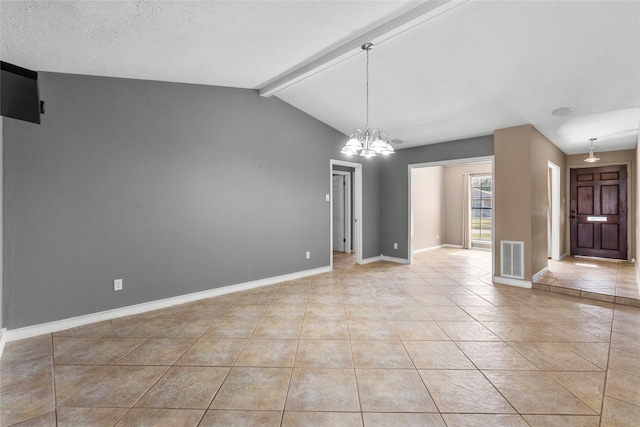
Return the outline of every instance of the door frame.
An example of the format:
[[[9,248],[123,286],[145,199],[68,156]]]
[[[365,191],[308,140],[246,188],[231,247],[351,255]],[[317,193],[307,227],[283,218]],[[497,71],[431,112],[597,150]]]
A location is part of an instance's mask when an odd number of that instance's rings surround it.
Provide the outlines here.
[[[352,225],[351,212],[352,208],[351,185],[351,172],[332,170],[332,175],[340,175],[344,176],[345,183],[344,196],[345,202],[344,207],[345,245],[345,253],[349,253],[353,252],[352,247],[351,235],[352,233]],[[331,207],[333,213],[333,196],[331,196]]]
[[[548,161],[548,167],[551,171],[551,200],[552,204],[551,209],[551,236],[547,237],[551,239],[551,256],[552,260],[560,260],[560,206],[560,190],[561,186],[560,181],[560,166],[556,165],[550,161]]]
[[[565,229],[565,249],[566,255],[571,255],[571,229],[569,221],[571,198],[571,178],[570,180],[571,169],[580,169],[607,166],[626,165],[627,171],[627,261],[631,262],[635,257],[631,254],[635,254],[636,242],[631,240],[632,234],[632,227],[635,231],[635,199],[633,205],[630,198],[634,195],[635,188],[634,181],[636,172],[632,167],[631,161],[627,160],[613,161],[605,161],[597,162],[596,166],[592,163],[586,164],[579,164],[567,163],[566,166],[565,187],[567,196],[564,204],[567,219]]]
[[[454,159],[439,161],[421,163],[408,165],[408,216],[409,214],[408,223],[408,264],[412,265],[414,256],[413,251],[414,219],[413,210],[413,178],[412,169],[417,168],[439,166],[446,166],[475,163],[491,163],[491,174],[495,177],[495,166],[494,155],[489,156],[477,157],[472,158]],[[491,251],[492,255],[491,268],[491,277],[494,277],[495,251],[495,219],[492,223],[492,238]],[[492,197],[492,211],[495,212],[495,197]],[[491,184],[495,190],[495,178]]]
[[[352,183],[353,201],[353,234],[352,249],[355,253],[357,265],[363,263],[362,227],[362,164],[340,160],[330,159],[329,182],[329,187],[330,193],[328,194],[330,203],[329,216],[329,222],[330,226],[328,247],[329,245],[329,252],[330,266],[333,270],[333,186],[332,178],[335,171],[333,169],[334,166],[342,166],[354,168],[354,179]]]

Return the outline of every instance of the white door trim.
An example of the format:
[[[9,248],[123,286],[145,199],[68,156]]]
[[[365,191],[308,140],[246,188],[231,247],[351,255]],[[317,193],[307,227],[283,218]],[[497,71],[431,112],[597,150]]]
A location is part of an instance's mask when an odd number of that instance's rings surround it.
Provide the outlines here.
[[[352,212],[351,181],[351,173],[344,171],[338,171],[332,170],[332,175],[340,175],[344,176],[345,182],[344,198],[345,198],[344,214],[345,234],[345,252],[349,253],[353,252],[352,247],[351,235],[352,233]],[[333,196],[331,199],[333,203]]]
[[[560,167],[548,160],[548,166],[551,171],[551,204],[552,202],[551,211],[551,236],[549,236],[551,240],[551,256],[553,260],[560,260],[560,191],[561,187],[560,182]]]
[[[352,162],[330,159],[330,166],[329,181],[330,197],[329,222],[330,222],[329,245],[330,265],[333,269],[333,245],[332,241],[333,235],[333,223],[332,212],[333,194],[332,177],[334,173],[333,166],[342,166],[354,168],[354,181],[352,186],[354,206],[353,207],[353,224],[354,222],[352,249],[356,255],[356,264],[363,264],[362,243],[362,164]]]

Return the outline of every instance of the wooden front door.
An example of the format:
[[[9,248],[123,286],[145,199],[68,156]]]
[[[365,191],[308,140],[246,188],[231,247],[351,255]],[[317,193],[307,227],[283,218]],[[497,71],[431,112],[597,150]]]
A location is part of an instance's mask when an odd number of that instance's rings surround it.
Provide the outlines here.
[[[627,170],[625,165],[590,168],[571,169],[570,174],[571,195],[570,214],[571,242],[571,254],[607,258],[627,260]]]

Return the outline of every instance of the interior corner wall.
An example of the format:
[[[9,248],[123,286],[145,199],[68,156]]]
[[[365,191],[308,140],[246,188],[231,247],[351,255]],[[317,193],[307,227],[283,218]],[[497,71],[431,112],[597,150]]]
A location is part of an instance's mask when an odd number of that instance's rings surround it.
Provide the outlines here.
[[[551,162],[560,167],[561,182],[561,205],[565,205],[562,200],[566,200],[566,178],[567,156],[531,125],[522,125],[511,128],[496,130],[494,134],[495,138],[494,176],[495,204],[494,220],[495,244],[499,245],[502,240],[524,242],[524,280],[531,281],[533,275],[544,269],[548,264],[548,163]],[[566,228],[566,206],[561,206],[560,236],[564,235]],[[500,271],[500,253],[497,247],[494,268],[498,276]],[[560,247],[561,254],[565,246]]]
[[[441,236],[444,236],[444,218],[443,187],[444,183],[443,178],[443,166],[434,166],[436,167],[412,168],[413,178],[412,182],[414,219],[413,230],[413,246],[414,250],[426,249],[437,246],[441,244]]]
[[[549,168],[548,163],[551,162],[560,168],[560,217],[559,232],[560,236],[565,236],[566,220],[566,203],[561,202],[566,199],[566,175],[562,172],[566,170],[566,154],[557,147],[536,129],[532,127],[531,140],[531,171],[532,175],[531,200],[531,235],[532,249],[531,254],[532,274],[536,274],[548,266],[548,246],[550,237],[548,231],[548,204],[549,196],[548,192]],[[561,237],[560,248],[560,254],[565,253],[565,246]]]
[[[383,159],[377,158],[369,159],[358,156],[358,160],[352,160],[353,156],[345,158],[348,161],[352,161],[362,163],[362,182],[363,180],[362,197],[363,202],[362,213],[363,259],[377,257],[381,254],[381,236],[383,232],[381,202],[382,204],[381,187],[381,164]],[[343,146],[348,137],[345,136],[340,139],[340,145]]]
[[[324,198],[330,191],[330,159],[350,160],[338,153],[347,136],[274,97],[265,99],[252,90],[41,72],[40,93],[48,107],[40,125],[4,118],[4,327],[14,329],[215,288],[329,266],[331,253],[330,204]],[[368,163],[363,166],[363,257],[380,255],[380,168]],[[123,279],[124,290],[113,292],[113,279]],[[305,251],[311,251],[311,259],[305,259]]]
[[[637,189],[632,187],[637,184],[637,150],[623,150],[603,152],[596,152],[596,155],[601,159],[596,165],[583,162],[588,153],[567,156],[567,169],[564,175],[566,180],[565,186],[568,196],[570,193],[569,187],[570,185],[569,176],[571,168],[597,167],[601,166],[627,164],[628,168],[628,188],[627,192],[628,202],[628,259],[637,258],[636,249],[637,241],[635,230],[638,223],[636,218],[637,202]],[[567,242],[570,242],[570,230],[568,226],[565,233]],[[570,247],[568,243],[566,253],[570,253]],[[569,206],[570,201],[568,197],[566,206]]]
[[[381,180],[381,250],[384,255],[408,260],[409,217],[408,208],[409,195],[408,190],[409,165],[416,165],[424,163],[490,156],[494,154],[494,140],[493,135],[485,136],[397,150],[395,154],[381,162],[382,167]],[[398,249],[394,249],[393,243],[398,243]]]
[[[510,128],[495,130],[494,135],[494,227],[494,242],[496,246],[494,261],[494,271],[497,276],[500,272],[500,242],[504,240],[524,242],[525,259],[524,268],[524,280],[531,280],[532,274],[532,265],[530,256],[532,249],[531,231],[532,215],[532,201],[531,192],[533,181],[531,166],[531,141],[532,125],[523,125]]]

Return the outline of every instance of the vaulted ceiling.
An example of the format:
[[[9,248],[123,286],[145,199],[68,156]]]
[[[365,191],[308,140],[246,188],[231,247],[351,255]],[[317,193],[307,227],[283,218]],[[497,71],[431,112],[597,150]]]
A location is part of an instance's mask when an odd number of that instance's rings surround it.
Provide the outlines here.
[[[1,60],[35,70],[258,89],[263,96],[276,96],[346,134],[365,125],[365,56],[360,47],[367,40],[377,45],[370,53],[370,123],[402,142],[396,149],[488,134],[496,129],[530,123],[567,154],[588,152],[588,138],[598,138],[595,152],[635,148],[640,124],[640,1],[525,1],[435,0],[427,1],[1,1],[0,6]],[[570,116],[555,116],[551,112],[561,106],[576,109]]]

